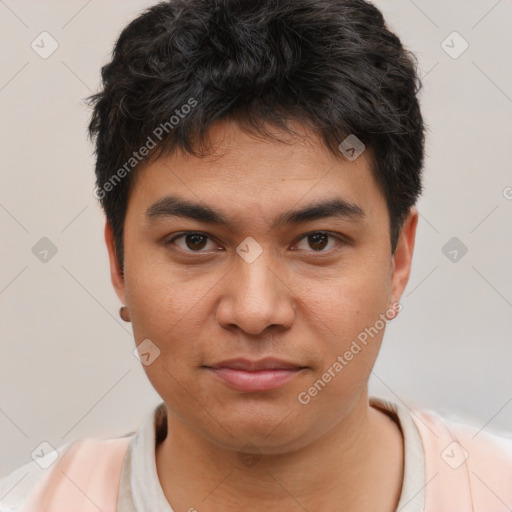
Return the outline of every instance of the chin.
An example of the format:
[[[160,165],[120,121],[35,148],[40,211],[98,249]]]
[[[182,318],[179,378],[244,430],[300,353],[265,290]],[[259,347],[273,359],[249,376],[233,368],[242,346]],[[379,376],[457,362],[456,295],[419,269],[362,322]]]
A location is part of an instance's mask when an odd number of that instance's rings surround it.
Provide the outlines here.
[[[231,408],[223,407],[221,426],[216,423],[200,426],[204,436],[214,443],[235,451],[246,451],[250,454],[252,445],[254,451],[263,454],[277,454],[286,452],[300,447],[310,435],[311,429],[305,422],[306,418],[298,408],[294,411],[285,405],[281,406],[271,406],[261,403],[259,407],[249,403],[244,407]],[[211,410],[213,416],[217,419],[217,415]]]

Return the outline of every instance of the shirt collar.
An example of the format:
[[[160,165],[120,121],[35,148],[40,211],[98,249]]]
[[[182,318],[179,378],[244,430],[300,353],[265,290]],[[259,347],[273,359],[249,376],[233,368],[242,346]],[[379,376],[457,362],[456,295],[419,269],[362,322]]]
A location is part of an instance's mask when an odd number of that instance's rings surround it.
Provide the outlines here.
[[[148,415],[140,428],[132,438],[123,466],[120,485],[117,512],[174,512],[167,500],[162,489],[157,473],[155,451],[157,444],[163,440],[167,434],[166,408],[163,401]],[[424,508],[424,488],[425,484],[424,453],[420,435],[408,409],[396,403],[376,397],[370,397],[370,405],[382,410],[388,414],[398,423],[404,438],[404,478],[397,512],[422,512]]]

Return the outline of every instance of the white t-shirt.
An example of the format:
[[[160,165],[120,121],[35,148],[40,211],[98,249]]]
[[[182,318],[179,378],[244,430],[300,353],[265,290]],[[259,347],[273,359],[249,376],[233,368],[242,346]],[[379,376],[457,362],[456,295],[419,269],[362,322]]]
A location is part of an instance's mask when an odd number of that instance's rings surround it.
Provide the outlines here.
[[[132,438],[123,464],[120,485],[117,512],[174,512],[164,495],[157,473],[155,458],[155,449],[159,441],[165,437],[166,423],[164,403],[155,408]],[[424,490],[425,484],[424,451],[420,435],[409,410],[401,405],[375,397],[370,397],[370,404],[386,412],[398,423],[404,438],[404,478],[397,512],[422,512],[424,508]],[[0,512],[20,511],[26,499],[39,480],[46,472],[32,460],[0,480]],[[70,443],[59,447],[58,451],[61,455]],[[44,466],[44,457],[41,462]]]

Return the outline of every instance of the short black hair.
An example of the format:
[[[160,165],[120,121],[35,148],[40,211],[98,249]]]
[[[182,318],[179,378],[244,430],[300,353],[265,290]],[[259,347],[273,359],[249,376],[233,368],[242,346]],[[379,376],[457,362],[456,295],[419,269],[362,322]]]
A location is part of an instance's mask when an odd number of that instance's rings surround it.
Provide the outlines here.
[[[167,0],[149,8],[124,28],[115,45],[111,61],[102,67],[102,90],[88,98],[93,110],[88,132],[95,142],[96,164],[96,194],[113,229],[117,258],[123,269],[123,231],[129,193],[138,168],[153,159],[180,149],[196,156],[204,154],[206,135],[214,122],[225,119],[237,120],[245,131],[274,138],[262,123],[266,122],[292,133],[289,120],[299,121],[312,128],[331,152],[340,158],[345,158],[338,145],[352,133],[372,152],[372,173],[386,198],[390,221],[391,248],[393,253],[404,221],[421,192],[421,175],[424,157],[425,129],[417,95],[421,88],[415,56],[403,47],[399,38],[387,28],[381,12],[370,2],[362,0]]]

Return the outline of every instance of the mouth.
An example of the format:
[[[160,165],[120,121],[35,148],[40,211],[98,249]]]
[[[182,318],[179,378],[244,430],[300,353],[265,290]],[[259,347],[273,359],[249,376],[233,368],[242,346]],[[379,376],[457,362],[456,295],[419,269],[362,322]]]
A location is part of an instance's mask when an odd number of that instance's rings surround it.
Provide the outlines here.
[[[215,376],[230,387],[242,392],[253,392],[266,391],[278,388],[285,384],[307,369],[307,367],[298,365],[294,363],[271,358],[256,361],[252,361],[245,359],[234,359],[221,362],[211,366],[203,366]]]

